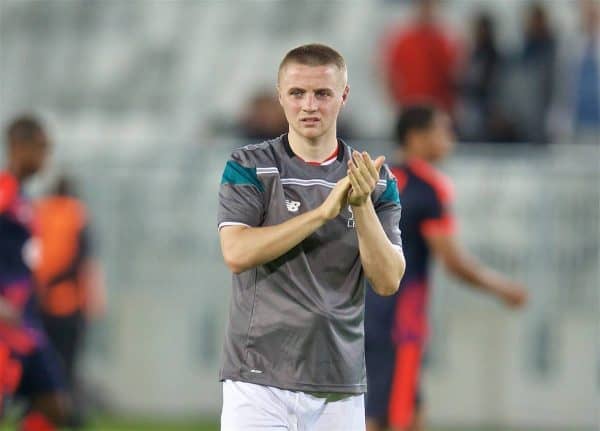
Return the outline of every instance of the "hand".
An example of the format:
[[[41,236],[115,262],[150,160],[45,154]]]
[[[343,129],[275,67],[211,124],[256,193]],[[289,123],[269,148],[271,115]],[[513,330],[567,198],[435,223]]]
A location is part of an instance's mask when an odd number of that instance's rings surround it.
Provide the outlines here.
[[[351,185],[348,177],[345,177],[337,182],[334,188],[319,208],[326,220],[330,220],[335,218],[347,204],[347,200]]]
[[[6,324],[13,326],[20,326],[22,322],[21,321],[21,317],[19,311],[9,303],[1,298],[0,299],[0,322]]]
[[[379,172],[385,160],[385,156],[380,156],[373,162],[367,152],[360,153],[354,150],[351,160],[348,163],[348,177],[352,186],[351,192],[348,197],[348,202],[353,206],[361,206],[369,199],[376,186],[379,179]]]
[[[525,288],[522,284],[514,282],[507,282],[504,286],[500,293],[500,297],[505,304],[507,306],[511,308],[520,308],[524,306],[527,302],[528,298],[528,294]]]

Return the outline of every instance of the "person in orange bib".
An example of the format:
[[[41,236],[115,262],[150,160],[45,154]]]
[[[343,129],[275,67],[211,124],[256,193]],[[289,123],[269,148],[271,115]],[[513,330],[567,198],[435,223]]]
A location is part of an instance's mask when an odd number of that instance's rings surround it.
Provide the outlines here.
[[[38,288],[38,295],[41,306],[43,323],[49,338],[63,361],[66,373],[67,386],[75,406],[74,415],[69,422],[71,426],[81,425],[80,402],[76,379],[77,364],[81,352],[88,321],[102,314],[106,305],[104,287],[99,266],[93,256],[90,241],[88,213],[84,204],[76,198],[71,182],[65,177],[61,177],[52,193],[36,202],[35,209],[38,226],[38,238],[40,246],[40,259],[35,272]]]

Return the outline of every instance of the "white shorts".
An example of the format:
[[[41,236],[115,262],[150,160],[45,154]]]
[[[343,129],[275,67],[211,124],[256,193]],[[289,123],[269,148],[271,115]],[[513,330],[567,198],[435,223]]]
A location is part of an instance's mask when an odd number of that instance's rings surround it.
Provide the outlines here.
[[[223,405],[221,417],[221,431],[257,431],[261,430],[276,431],[365,431],[364,394],[339,396],[334,399],[318,397],[307,393],[279,389],[274,387],[236,381],[227,380],[222,384],[223,392]]]

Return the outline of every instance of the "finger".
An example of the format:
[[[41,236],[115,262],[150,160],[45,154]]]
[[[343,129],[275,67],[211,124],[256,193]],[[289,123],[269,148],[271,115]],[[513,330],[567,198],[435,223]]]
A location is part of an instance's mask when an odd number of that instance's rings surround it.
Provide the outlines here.
[[[349,166],[348,173],[348,177],[350,181],[351,185],[351,190],[355,193],[360,194],[361,192],[361,187],[356,178],[352,170],[354,168],[351,166]]]
[[[344,177],[336,183],[336,186],[343,188],[345,188],[350,186],[350,180],[348,176],[346,176]]]
[[[352,192],[356,195],[363,195],[363,196],[367,194],[367,190],[364,187],[364,186],[359,179],[356,174],[356,169],[357,168],[353,167],[349,169],[349,176],[352,186]]]
[[[354,176],[352,178],[353,185],[348,194],[348,199],[353,201],[355,204],[361,202],[365,201],[365,193],[362,192],[361,189],[360,185]]]
[[[378,177],[373,177],[370,172],[367,163],[364,159],[363,155],[358,152],[355,156],[355,162],[358,167],[357,177],[364,183],[370,193],[375,187],[377,182]]]
[[[359,171],[358,171],[354,173],[356,180],[360,187],[360,191],[362,195],[367,196],[371,194],[372,190],[370,183],[366,181]]]
[[[340,193],[338,198],[338,202],[340,202],[341,207],[347,206],[347,202],[352,189],[352,184],[350,179],[348,176],[344,178],[346,179],[344,187],[340,190]]]
[[[348,194],[351,188],[351,183],[348,175],[337,182],[335,187],[330,193],[327,199],[329,201],[337,206],[343,207],[347,199]]]
[[[352,157],[351,158],[354,163],[357,167],[360,167],[363,163],[363,154],[365,153],[361,153],[357,151],[353,151],[352,153]]]
[[[344,195],[347,194],[351,187],[351,183],[350,178],[347,176],[337,182],[335,188],[339,193]]]
[[[349,163],[349,167],[354,167],[358,168],[359,166],[359,159],[360,155],[357,151],[353,151],[350,158]]]
[[[353,158],[354,160],[354,164],[358,169],[362,177],[366,180],[368,180],[369,176],[370,176],[367,164],[364,159],[362,154],[357,152],[356,151]]]
[[[379,156],[374,162],[374,166],[378,174],[377,177],[379,177],[379,172],[385,161],[385,156]]]
[[[371,158],[368,152],[363,152],[363,159],[368,169],[370,176],[374,179],[375,183],[379,178],[379,172]]]
[[[366,194],[370,192],[369,184],[364,180],[362,176],[359,168],[353,163],[349,168],[350,178],[356,182],[356,187],[353,183],[353,188],[355,188],[357,193]]]

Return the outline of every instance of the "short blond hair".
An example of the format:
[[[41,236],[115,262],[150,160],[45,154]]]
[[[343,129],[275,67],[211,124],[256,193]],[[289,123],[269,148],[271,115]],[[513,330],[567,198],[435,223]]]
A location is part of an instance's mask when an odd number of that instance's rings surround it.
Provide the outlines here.
[[[342,55],[334,49],[324,44],[313,44],[302,45],[291,50],[285,55],[281,62],[278,70],[279,74],[284,67],[289,63],[295,63],[303,65],[314,66],[335,65],[341,72],[342,70],[345,74],[347,70],[346,63]]]

